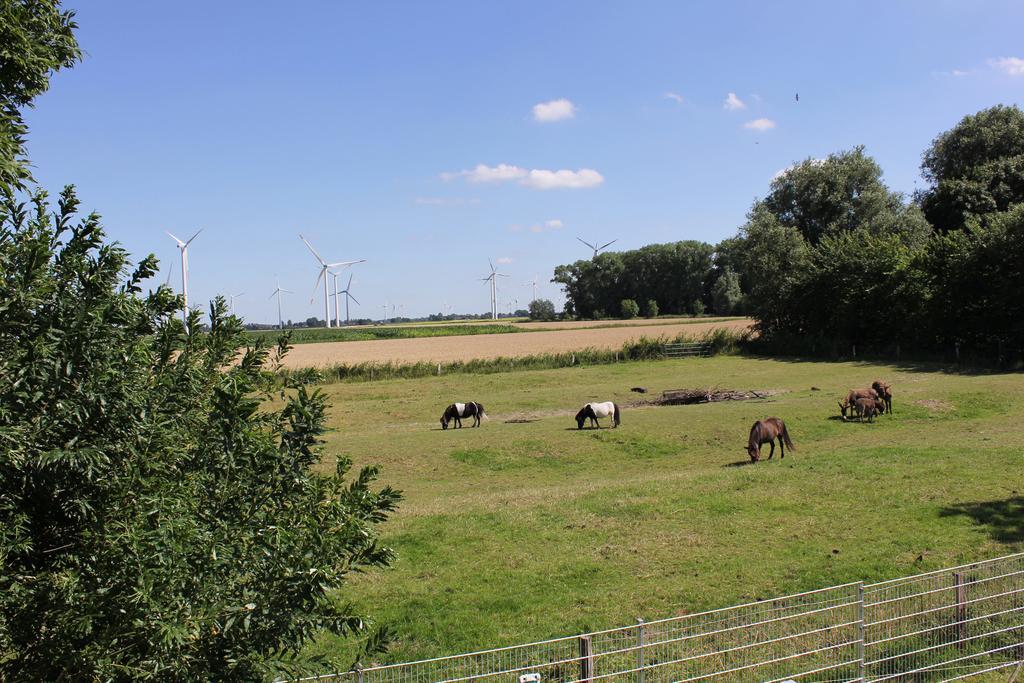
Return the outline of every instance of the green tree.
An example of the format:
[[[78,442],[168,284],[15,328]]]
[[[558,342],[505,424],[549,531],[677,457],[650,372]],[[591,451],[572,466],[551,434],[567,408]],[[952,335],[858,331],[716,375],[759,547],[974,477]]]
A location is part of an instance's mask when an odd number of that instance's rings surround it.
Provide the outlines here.
[[[21,112],[31,106],[35,98],[47,90],[51,73],[72,66],[82,56],[74,35],[76,27],[73,11],[61,11],[58,0],[0,0],[0,189],[22,188],[25,182],[31,179],[24,150],[27,131]]]
[[[653,299],[648,299],[644,308],[644,313],[645,317],[652,318],[656,318],[659,314],[659,309],[657,301]]]
[[[637,317],[639,314],[639,305],[632,299],[623,299],[620,304],[621,315],[625,319],[631,319]]]
[[[824,159],[807,159],[784,172],[772,181],[769,193],[759,204],[772,215],[782,227],[796,228],[810,245],[815,245],[826,235],[857,229],[866,229],[876,234],[899,233],[908,244],[922,245],[931,230],[917,206],[905,204],[901,194],[890,191],[881,180],[882,171],[876,162],[864,153],[862,146],[850,151],[835,153]]]
[[[938,230],[962,229],[971,217],[1009,210],[1012,205],[1024,202],[1024,113],[1016,106],[998,105],[963,118],[954,128],[939,135],[924,154],[921,173],[931,185],[919,194],[918,199],[928,219]]]
[[[695,299],[691,305],[691,310],[694,315],[699,316],[703,315],[705,310],[705,305],[702,299]]]
[[[730,267],[726,266],[724,270],[712,287],[712,299],[715,312],[720,315],[731,315],[738,310],[743,296],[741,288],[739,275]]]
[[[341,598],[348,572],[390,563],[393,553],[378,543],[376,528],[394,508],[399,494],[387,487],[374,491],[375,468],[365,468],[348,480],[349,461],[341,456],[334,474],[318,476],[326,403],[323,395],[298,386],[274,387],[271,372],[288,349],[286,336],[272,352],[259,344],[245,348],[242,326],[219,298],[210,308],[210,331],[187,334],[175,314],[182,302],[165,287],[143,296],[139,285],[156,272],[152,255],[130,270],[126,251],[105,241],[97,215],[78,217],[75,193],[65,189],[52,216],[44,193],[36,192],[25,203],[7,191],[0,206],[0,657],[0,680],[257,680],[284,666],[303,667],[293,656],[320,630],[346,635],[366,633],[367,621]]]
[[[556,319],[555,305],[550,300],[544,299],[537,299],[530,302],[528,306],[529,318],[535,321],[550,321]]]

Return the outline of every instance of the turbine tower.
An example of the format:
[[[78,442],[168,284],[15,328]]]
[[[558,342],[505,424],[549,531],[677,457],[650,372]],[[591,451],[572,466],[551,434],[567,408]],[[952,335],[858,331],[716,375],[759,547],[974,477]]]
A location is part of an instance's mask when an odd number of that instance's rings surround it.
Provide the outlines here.
[[[616,239],[611,241],[600,246],[596,246],[577,237],[578,240],[593,250],[593,257],[591,258],[596,258],[599,252],[612,244],[618,240]]]
[[[244,295],[244,292],[236,294],[229,294],[229,313],[234,316],[234,301],[235,299]]]
[[[532,285],[533,296],[531,301],[536,301],[538,297],[538,276],[535,274],[532,280],[523,284],[525,285]]]
[[[345,319],[346,325],[350,324],[349,307],[349,300],[354,301],[358,306],[360,303],[350,292],[353,277],[352,273],[344,290],[338,291],[336,282],[337,273],[332,273],[335,277],[335,289],[336,293],[331,296],[335,296],[336,307],[337,309],[337,296],[344,296],[346,303],[346,317]]]
[[[284,293],[295,293],[289,290],[283,289],[280,286],[279,280],[275,279],[276,284],[276,288],[269,298],[277,297],[278,303],[279,327],[283,331],[282,301],[281,295]]]
[[[329,269],[349,266],[358,263],[365,262],[365,259],[330,263],[325,262],[306,239],[299,233],[300,238],[306,245],[317,260],[320,265],[320,271],[314,286],[314,293],[321,280],[323,280],[324,294],[325,318],[325,324],[329,329],[331,326],[331,321],[329,305],[329,291],[328,287],[327,276]]]
[[[187,332],[188,318],[188,259],[187,252],[189,244],[202,232],[201,228],[186,241],[181,240],[169,232],[166,233],[177,243],[181,256],[182,282],[183,305],[182,314],[183,321]]]
[[[491,320],[497,320],[497,302],[496,279],[498,277],[508,277],[510,276],[497,272],[495,269],[492,262],[488,258],[488,262],[491,269],[490,275],[480,280],[484,282],[490,282]]]

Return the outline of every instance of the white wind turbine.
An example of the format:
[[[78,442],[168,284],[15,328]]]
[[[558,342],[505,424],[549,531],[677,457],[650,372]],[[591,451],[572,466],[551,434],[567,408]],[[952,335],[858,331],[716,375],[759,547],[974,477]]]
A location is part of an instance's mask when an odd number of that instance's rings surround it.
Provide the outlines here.
[[[344,296],[346,303],[346,316],[345,321],[347,326],[350,322],[349,309],[349,300],[354,301],[357,305],[361,305],[358,301],[350,292],[353,277],[352,273],[344,290],[338,291],[337,288],[337,277],[340,273],[331,272],[335,279],[335,294],[331,295],[335,298],[336,315],[337,317],[338,299],[339,296]]]
[[[229,294],[229,313],[234,316],[234,300],[244,295],[244,292],[236,294]]]
[[[526,285],[532,285],[533,296],[531,301],[536,301],[538,297],[538,276],[535,274],[532,280],[523,284]]]
[[[617,241],[617,239],[611,241],[600,246],[596,246],[577,237],[578,240],[593,250],[593,257],[591,257],[595,259],[599,252]]]
[[[365,259],[330,263],[325,262],[306,239],[300,234],[300,238],[306,245],[321,266],[319,275],[314,286],[314,293],[321,280],[323,280],[324,293],[325,321],[327,327],[331,328],[331,321],[329,305],[329,291],[328,287],[327,276],[329,269],[348,266],[358,263],[365,262]]]
[[[275,291],[271,294],[269,298],[277,297],[278,303],[279,324],[279,328],[283,330],[282,301],[281,295],[284,293],[295,293],[290,290],[282,289],[280,286],[279,280],[275,279],[276,287]]]
[[[188,305],[188,259],[187,252],[189,244],[203,231],[200,229],[184,242],[169,232],[166,233],[177,243],[181,256],[182,284],[183,304],[182,315],[187,331]]]
[[[491,310],[491,320],[497,320],[497,301],[496,278],[499,277],[508,277],[510,276],[497,272],[489,258],[488,260],[491,270],[490,275],[481,279],[481,281],[490,282]]]

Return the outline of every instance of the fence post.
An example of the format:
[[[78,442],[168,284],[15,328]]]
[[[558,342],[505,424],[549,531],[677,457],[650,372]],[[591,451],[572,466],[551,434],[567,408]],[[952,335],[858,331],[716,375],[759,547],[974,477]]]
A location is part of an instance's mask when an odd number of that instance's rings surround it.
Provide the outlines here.
[[[363,670],[361,664],[357,664],[356,667],[357,679],[357,683],[363,683]]]
[[[858,675],[858,681],[862,682],[866,680],[865,651],[865,636],[866,632],[865,621],[864,586],[863,582],[859,582],[857,603],[858,613],[858,627],[859,635],[857,647]]]
[[[579,639],[580,661],[580,675],[579,679],[580,683],[593,683],[594,667],[594,662],[591,635],[582,635]]]
[[[644,620],[641,618],[637,618],[637,666],[638,672],[637,679],[638,683],[644,683],[645,679],[645,655]]]
[[[963,576],[960,572],[954,572],[953,577],[956,603],[955,610],[957,645],[959,649],[963,649],[964,644],[963,640],[966,636],[966,593]]]

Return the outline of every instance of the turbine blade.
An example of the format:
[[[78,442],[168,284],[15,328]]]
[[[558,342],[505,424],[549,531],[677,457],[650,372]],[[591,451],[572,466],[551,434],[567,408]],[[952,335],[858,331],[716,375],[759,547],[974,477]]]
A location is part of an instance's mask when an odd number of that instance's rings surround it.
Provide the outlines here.
[[[491,269],[492,273],[496,270],[495,269],[492,262],[491,263],[491,259],[488,259],[488,262]]]
[[[186,245],[186,243],[181,241],[181,240],[174,235],[169,232],[170,231],[165,231],[179,246],[179,248],[184,248]]]
[[[305,244],[321,265],[327,265],[324,261],[307,240],[299,233],[300,238]]]
[[[353,301],[358,305],[360,305],[360,302],[353,296],[346,291],[345,294]]]
[[[277,288],[268,298],[268,299],[272,299],[277,295],[280,290],[278,289]]]
[[[591,244],[582,239],[577,237],[576,239],[579,241],[592,249],[596,248]]]
[[[347,261],[325,264],[329,267],[333,268],[340,267],[344,267],[359,263],[365,262],[367,259],[358,259],[360,260]]]
[[[617,241],[617,239],[615,239],[605,244],[598,248],[598,250],[602,250],[609,246]]]
[[[197,232],[192,235],[184,244],[185,248],[186,247],[201,233],[203,229],[201,227]]]
[[[354,273],[350,273],[350,277],[345,289],[346,293],[350,288],[351,286]]]
[[[294,293],[294,291],[285,289],[281,289],[279,290],[283,293]]]

